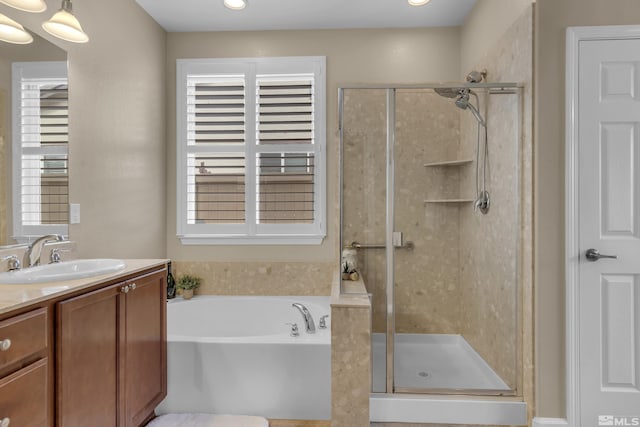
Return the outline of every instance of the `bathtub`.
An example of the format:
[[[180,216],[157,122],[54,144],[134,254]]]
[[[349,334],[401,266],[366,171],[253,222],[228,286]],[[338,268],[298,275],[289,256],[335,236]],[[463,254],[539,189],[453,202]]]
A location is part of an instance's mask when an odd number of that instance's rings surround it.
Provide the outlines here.
[[[276,419],[328,420],[331,416],[330,320],[326,329],[318,328],[320,316],[330,313],[329,297],[199,296],[187,301],[178,298],[169,302],[167,308],[168,395],[155,410],[158,415],[173,412],[195,412],[255,415]],[[316,334],[306,334],[302,314],[291,305],[295,302],[303,303],[315,319]],[[297,323],[301,334],[297,337],[290,337],[291,326],[286,323]]]

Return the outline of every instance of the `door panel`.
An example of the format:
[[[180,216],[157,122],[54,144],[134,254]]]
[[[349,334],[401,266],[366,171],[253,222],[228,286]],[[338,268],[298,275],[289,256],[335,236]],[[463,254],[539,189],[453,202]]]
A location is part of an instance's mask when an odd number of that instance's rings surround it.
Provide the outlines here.
[[[608,391],[623,391],[638,392],[638,376],[640,372],[640,361],[637,352],[639,342],[635,311],[638,305],[638,275],[602,275],[601,287],[602,291],[601,305],[602,319],[602,327],[601,334],[603,338],[602,361],[602,388]]]
[[[119,334],[118,323],[120,286],[113,286],[57,303],[56,372],[57,425],[67,427],[105,426],[110,427],[117,425],[117,399],[118,343]]]
[[[580,42],[579,59],[579,99],[578,109],[579,131],[579,231],[580,253],[579,282],[580,390],[581,424],[585,426],[598,425],[599,416],[640,416],[640,258],[639,213],[640,187],[640,93],[640,40],[590,40]],[[617,259],[588,260],[584,253],[591,248],[597,249],[602,255],[617,255]]]
[[[124,409],[125,420],[122,425],[128,427],[138,427],[152,414],[154,409],[166,395],[166,278],[164,274],[157,273],[139,278],[127,284],[132,288],[126,295],[124,313],[124,335],[126,339],[126,346],[122,347],[123,367]]]

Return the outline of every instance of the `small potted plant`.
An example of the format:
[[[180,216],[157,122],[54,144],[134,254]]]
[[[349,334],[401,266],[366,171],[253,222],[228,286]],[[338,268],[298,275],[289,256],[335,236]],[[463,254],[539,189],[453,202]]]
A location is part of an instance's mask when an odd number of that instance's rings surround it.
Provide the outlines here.
[[[194,290],[198,288],[201,284],[202,280],[201,278],[193,275],[188,274],[184,274],[180,276],[179,275],[176,285],[177,288],[182,290],[182,296],[185,300],[192,299]]]

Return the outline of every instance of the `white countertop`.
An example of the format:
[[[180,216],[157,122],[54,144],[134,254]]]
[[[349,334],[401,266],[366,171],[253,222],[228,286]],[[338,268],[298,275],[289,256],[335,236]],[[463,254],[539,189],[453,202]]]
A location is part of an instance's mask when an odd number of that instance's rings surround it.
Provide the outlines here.
[[[125,259],[126,268],[118,272],[87,278],[63,281],[45,283],[23,284],[14,284],[0,285],[0,315],[29,305],[45,301],[52,298],[56,298],[64,295],[108,281],[117,280],[118,278],[128,276],[148,269],[165,265],[169,261],[165,259]]]

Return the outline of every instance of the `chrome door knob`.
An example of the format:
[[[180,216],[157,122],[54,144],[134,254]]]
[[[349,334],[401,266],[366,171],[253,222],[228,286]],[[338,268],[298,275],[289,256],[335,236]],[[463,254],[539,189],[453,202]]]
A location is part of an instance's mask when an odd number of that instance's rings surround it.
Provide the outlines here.
[[[596,249],[591,248],[586,251],[585,255],[586,259],[593,262],[597,261],[602,258],[614,259],[618,259],[618,255],[606,255],[600,254],[598,250]]]
[[[7,351],[10,349],[11,345],[11,340],[7,338],[8,339],[0,340],[0,351]],[[2,427],[1,424],[0,427]]]

